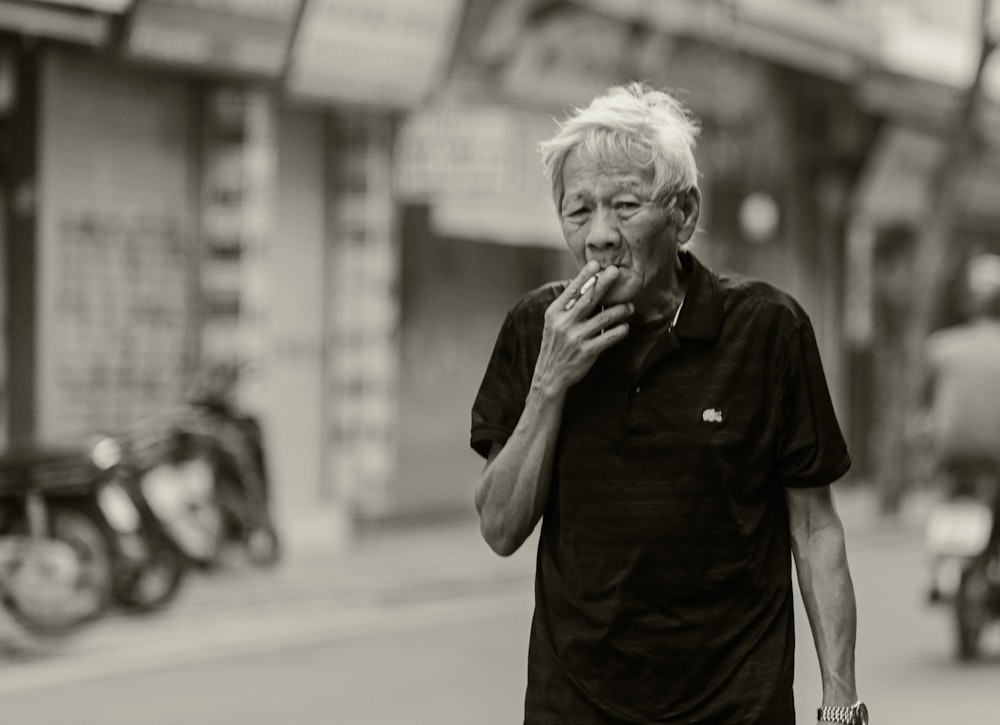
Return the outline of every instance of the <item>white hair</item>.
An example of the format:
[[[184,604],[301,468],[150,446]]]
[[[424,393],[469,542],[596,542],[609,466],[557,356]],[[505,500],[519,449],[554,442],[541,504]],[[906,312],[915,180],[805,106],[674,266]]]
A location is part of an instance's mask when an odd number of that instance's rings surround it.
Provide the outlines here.
[[[656,90],[644,83],[634,82],[626,85],[613,87],[594,99],[586,108],[576,108],[569,118],[560,124],[557,132],[551,139],[540,144],[543,167],[551,185],[553,198],[558,209],[564,192],[562,173],[567,157],[574,151],[595,162],[615,166],[625,165],[651,175],[655,198],[662,203],[673,193],[697,187],[698,172],[694,153],[700,128],[697,121],[680,101],[665,91]]]

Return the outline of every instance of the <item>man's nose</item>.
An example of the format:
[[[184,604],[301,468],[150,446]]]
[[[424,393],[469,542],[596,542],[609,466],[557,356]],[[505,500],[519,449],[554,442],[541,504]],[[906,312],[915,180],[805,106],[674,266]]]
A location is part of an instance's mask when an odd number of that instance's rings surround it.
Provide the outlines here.
[[[600,250],[608,249],[617,246],[621,239],[616,218],[610,209],[597,209],[593,215],[586,239],[587,246],[593,249]]]

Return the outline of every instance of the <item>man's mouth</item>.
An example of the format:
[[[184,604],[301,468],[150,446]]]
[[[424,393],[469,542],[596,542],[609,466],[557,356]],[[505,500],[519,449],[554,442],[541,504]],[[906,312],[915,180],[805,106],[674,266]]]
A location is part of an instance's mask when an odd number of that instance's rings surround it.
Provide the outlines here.
[[[626,266],[622,260],[602,260],[598,259],[592,261],[597,261],[600,265],[600,271],[602,272],[610,267],[616,267],[620,268]]]

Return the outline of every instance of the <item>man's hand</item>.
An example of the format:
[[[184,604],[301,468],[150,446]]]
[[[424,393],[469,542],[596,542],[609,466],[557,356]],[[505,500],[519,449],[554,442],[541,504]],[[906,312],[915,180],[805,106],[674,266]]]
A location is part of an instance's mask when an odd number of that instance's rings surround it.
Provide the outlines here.
[[[596,262],[588,262],[562,293],[547,309],[540,353],[535,368],[533,386],[540,386],[550,394],[560,395],[586,375],[601,352],[623,340],[628,334],[627,318],[633,313],[632,303],[618,304],[593,314],[601,299],[617,278],[619,273],[617,267],[612,266],[602,270]]]

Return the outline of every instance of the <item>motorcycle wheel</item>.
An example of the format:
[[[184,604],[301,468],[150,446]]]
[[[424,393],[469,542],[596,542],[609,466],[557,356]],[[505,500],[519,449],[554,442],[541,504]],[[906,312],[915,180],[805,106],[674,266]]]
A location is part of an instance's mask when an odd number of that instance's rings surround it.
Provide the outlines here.
[[[217,500],[223,515],[227,540],[241,543],[248,562],[259,567],[269,567],[275,565],[281,558],[281,545],[277,532],[266,515],[262,516],[250,499],[242,485],[237,478],[231,475],[221,475],[217,482]]]
[[[984,562],[976,561],[963,572],[955,597],[955,608],[957,643],[957,655],[960,660],[968,661],[978,657],[981,634],[989,619],[989,601],[990,587]]]
[[[112,587],[113,570],[109,547],[99,526],[88,516],[73,509],[54,507],[51,512],[50,535],[28,544],[22,557],[5,583],[3,605],[12,618],[29,633],[45,637],[65,635],[102,615],[109,606]],[[26,525],[22,522],[16,528],[21,535],[25,535]]]
[[[180,553],[164,542],[156,542],[151,552],[149,559],[115,582],[114,593],[116,600],[131,612],[149,612],[162,608],[176,598],[187,573],[187,565]]]

